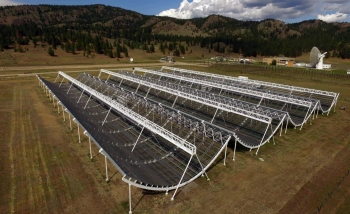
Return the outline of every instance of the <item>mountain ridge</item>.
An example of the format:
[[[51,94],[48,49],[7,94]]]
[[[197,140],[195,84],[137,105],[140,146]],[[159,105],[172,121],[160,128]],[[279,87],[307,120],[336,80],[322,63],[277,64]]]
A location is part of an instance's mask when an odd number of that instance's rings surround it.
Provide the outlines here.
[[[314,46],[318,46],[322,51],[334,52],[336,56],[344,52],[344,57],[350,57],[349,37],[350,31],[350,23],[344,22],[327,23],[320,20],[307,20],[296,23],[287,23],[274,19],[267,19],[259,21],[244,21],[219,15],[212,15],[203,18],[179,19],[168,17],[146,15],[126,9],[99,4],[89,5],[66,6],[62,5],[25,5],[0,7],[0,27],[4,29],[0,36],[0,44],[4,49],[10,44],[15,42],[20,43],[25,39],[30,40],[34,37],[52,41],[57,40],[58,44],[67,42],[67,33],[89,34],[91,44],[93,35],[100,36],[105,39],[125,39],[127,43],[133,42],[135,48],[150,48],[150,44],[157,44],[161,42],[172,42],[175,50],[181,48],[177,43],[185,42],[188,46],[195,45],[222,53],[227,52],[237,52],[246,56],[257,55],[278,55],[282,53],[287,56],[297,56],[310,50]],[[77,37],[68,37],[68,42],[77,42]],[[6,31],[12,35],[5,34]],[[128,45],[129,48],[134,48]]]

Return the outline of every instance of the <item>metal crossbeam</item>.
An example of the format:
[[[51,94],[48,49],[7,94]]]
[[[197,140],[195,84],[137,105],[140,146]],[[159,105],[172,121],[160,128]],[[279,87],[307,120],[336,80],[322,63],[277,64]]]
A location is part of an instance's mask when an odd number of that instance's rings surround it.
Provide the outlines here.
[[[180,91],[177,87],[177,89],[170,88],[165,86],[152,83],[121,74],[112,72],[107,70],[101,69],[101,72],[123,79],[152,88],[184,98],[190,100],[209,106],[222,110],[233,113],[243,116],[266,123],[271,124],[272,118],[258,113],[235,107],[229,104],[220,103],[215,99],[215,95],[211,96],[200,96],[199,91],[196,95],[185,91]]]
[[[154,74],[159,75],[166,77],[174,78],[186,81],[192,82],[203,85],[231,91],[249,95],[268,99],[281,102],[293,104],[310,108],[313,102],[302,99],[288,96],[288,97],[276,94],[273,94],[255,90],[247,89],[239,87],[223,84],[218,83],[213,81],[208,81],[199,79],[191,78],[184,76],[179,76],[172,74],[163,72],[159,72],[140,68],[135,68],[135,70]],[[221,78],[223,77],[218,77]]]
[[[145,127],[154,133],[159,135],[171,143],[180,148],[191,155],[196,155],[196,146],[186,141],[178,136],[163,128],[153,122],[138,114],[134,112],[128,108],[120,104],[116,101],[109,97],[91,88],[61,71],[60,70],[59,75],[68,80],[86,92],[92,95],[98,99],[104,102],[111,107],[116,111],[121,113],[133,121]]]
[[[85,74],[85,78],[80,78],[80,81],[87,85],[88,81],[92,86],[96,82],[101,82],[107,87],[106,92],[107,94],[109,89],[113,93],[118,92],[118,97],[122,97],[127,100],[132,101],[138,105],[143,107],[143,109],[150,109],[168,120],[171,120],[181,125],[186,128],[193,130],[193,127],[196,127],[196,132],[208,137],[209,136],[213,136],[213,141],[220,142],[226,140],[227,136],[231,135],[237,138],[237,136],[234,132],[215,125],[202,120],[196,117],[179,111],[173,108],[168,106],[164,106],[157,102],[136,94],[130,91],[120,88],[120,87],[110,83],[106,83],[99,79],[95,79],[87,74]],[[220,133],[220,138],[215,137]],[[90,80],[94,81],[93,83],[89,82]]]
[[[165,69],[169,70],[182,72],[187,73],[195,74],[203,76],[218,78],[221,78],[226,80],[237,81],[241,81],[248,82],[252,84],[260,85],[264,85],[272,87],[284,89],[294,91],[305,92],[315,94],[323,95],[327,96],[334,97],[334,98],[338,96],[338,93],[319,90],[288,85],[275,83],[261,81],[248,79],[249,80],[241,80],[236,77],[214,74],[203,72],[184,69],[166,66],[163,66],[161,70]]]
[[[288,120],[290,117],[288,112],[270,108],[264,106],[258,105],[244,101],[236,99],[225,97],[220,95],[220,94],[215,96],[218,102],[224,100],[231,99],[232,102],[230,104],[239,108],[243,108],[249,111],[253,111],[266,116],[279,120],[285,116],[283,115],[287,115]],[[158,75],[162,75],[164,73],[162,72],[153,71],[141,68],[135,68],[134,70],[142,71],[146,73],[148,72],[154,74]],[[188,78],[184,77],[186,78],[180,78],[181,82],[183,79],[186,83],[192,81],[192,79]],[[168,74],[167,77],[175,79],[179,76]],[[203,85],[200,81],[199,79],[198,83],[194,78],[193,83],[201,84]],[[148,79],[144,77],[138,77],[144,79],[148,82]],[[189,89],[195,93],[196,89]],[[153,81],[157,82],[158,81],[154,79],[151,81]],[[170,85],[174,85],[171,83],[166,83]],[[177,87],[182,87],[178,85],[177,85]],[[223,90],[223,86],[219,86],[222,88]],[[207,92],[201,92],[204,93],[209,93]],[[213,86],[211,87],[215,87],[217,86]],[[158,82],[160,81],[159,79]]]

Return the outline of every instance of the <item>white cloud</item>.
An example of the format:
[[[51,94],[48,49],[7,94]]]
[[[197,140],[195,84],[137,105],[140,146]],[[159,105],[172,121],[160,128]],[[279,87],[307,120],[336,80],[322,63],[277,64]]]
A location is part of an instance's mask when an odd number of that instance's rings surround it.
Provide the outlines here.
[[[317,17],[326,17],[326,19],[332,20],[328,15],[321,15],[324,14],[329,14],[336,17],[334,20],[346,19],[350,5],[349,0],[318,0],[320,1],[311,0],[247,0],[182,0],[178,8],[174,8],[160,12],[158,16],[166,16],[184,19],[199,17],[206,17],[213,14],[217,14],[243,20],[260,20],[268,18],[273,18],[283,20],[290,20],[303,18],[304,19],[313,19]],[[344,17],[341,13],[345,14],[345,18]],[[339,11],[339,14],[334,12]],[[337,15],[342,15],[341,18]]]
[[[160,16],[167,16],[185,19],[199,17],[205,17],[214,14],[218,14],[244,20],[259,20],[267,18],[275,18],[284,19],[295,18],[308,13],[314,6],[311,2],[302,0],[286,1],[282,2],[278,0],[264,0],[260,1],[256,0],[193,0],[192,2],[188,2],[188,0],[183,0],[180,5],[179,8],[166,10],[158,14]]]
[[[7,6],[16,5],[20,5],[21,3],[10,0],[0,0],[0,6]]]
[[[321,14],[317,16],[317,19],[319,19],[326,22],[338,22],[343,20],[347,18],[347,14],[342,13],[338,12],[334,13],[336,14],[329,14],[323,15]]]

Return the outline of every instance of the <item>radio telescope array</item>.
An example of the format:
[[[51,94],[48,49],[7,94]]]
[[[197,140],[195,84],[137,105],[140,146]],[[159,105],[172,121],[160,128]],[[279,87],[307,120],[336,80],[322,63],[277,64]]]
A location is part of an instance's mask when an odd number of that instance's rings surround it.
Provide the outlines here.
[[[166,192],[173,191],[171,201],[176,196],[180,188],[203,176],[210,180],[206,173],[222,154],[226,166],[227,150],[229,143],[234,146],[232,160],[235,160],[237,143],[251,150],[256,149],[256,155],[260,147],[271,141],[275,142],[274,136],[287,132],[288,126],[301,127],[320,113],[328,115],[338,99],[339,93],[311,89],[228,76],[163,66],[161,70],[150,70],[142,68],[134,68],[132,72],[123,71],[115,72],[102,69],[97,77],[84,73],[74,78],[60,71],[53,83],[38,76],[39,84],[57,109],[57,113],[61,113],[65,122],[68,114],[70,129],[74,130],[72,124],[76,123],[79,142],[81,142],[81,131],[88,139],[91,160],[93,157],[91,143],[95,144],[105,159],[106,181],[109,181],[107,158],[119,172],[129,188],[129,213],[132,213],[131,186],[150,191]],[[316,66],[323,57],[316,48],[317,57]]]

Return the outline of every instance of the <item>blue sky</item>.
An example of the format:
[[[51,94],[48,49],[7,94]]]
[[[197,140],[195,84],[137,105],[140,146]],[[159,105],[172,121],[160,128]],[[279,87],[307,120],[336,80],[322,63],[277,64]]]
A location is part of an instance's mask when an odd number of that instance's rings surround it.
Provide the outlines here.
[[[98,1],[86,0],[85,1],[79,0],[0,0],[0,5],[34,4],[71,5],[102,4],[119,7],[135,11],[148,15],[157,15],[168,16],[185,19],[197,17],[205,17],[212,14],[218,14],[242,20],[260,20],[268,18],[278,19],[289,23],[293,22],[297,22],[310,19],[320,19],[329,22],[350,22],[350,0],[102,0]]]
[[[176,8],[180,6],[181,0],[101,0],[97,1],[89,0],[36,0],[14,0],[11,2],[15,2],[21,4],[29,4],[33,5],[40,4],[65,5],[80,5],[99,4],[103,4],[122,8],[131,10],[147,15],[155,15],[163,11],[172,8]],[[0,3],[6,1],[0,0]]]

